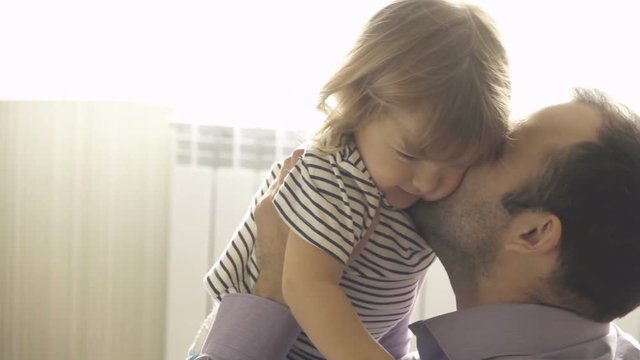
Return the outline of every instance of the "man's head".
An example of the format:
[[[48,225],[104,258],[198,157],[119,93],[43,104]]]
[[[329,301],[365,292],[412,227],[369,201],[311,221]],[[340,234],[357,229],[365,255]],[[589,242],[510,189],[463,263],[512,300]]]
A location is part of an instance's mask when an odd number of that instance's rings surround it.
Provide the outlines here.
[[[534,302],[567,308],[597,320],[606,321],[623,315],[640,305],[640,173],[640,119],[628,109],[613,102],[599,91],[578,90],[573,102],[543,109],[516,127],[512,133],[512,140],[500,161],[471,169],[459,190],[450,197],[435,203],[420,203],[411,210],[419,228],[436,251],[449,274],[460,305],[467,306],[490,302]]]

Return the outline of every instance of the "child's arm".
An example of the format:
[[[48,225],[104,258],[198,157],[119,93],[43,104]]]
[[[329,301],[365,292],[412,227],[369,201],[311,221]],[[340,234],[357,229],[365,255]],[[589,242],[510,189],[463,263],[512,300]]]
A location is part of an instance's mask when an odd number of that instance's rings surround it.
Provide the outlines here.
[[[331,256],[302,239],[295,232],[290,232],[286,248],[283,278],[283,295],[296,319],[320,352],[329,360],[348,360],[363,359],[372,360],[393,359],[391,355],[371,337],[360,320],[350,301],[339,286],[339,282],[343,271],[343,265]]]

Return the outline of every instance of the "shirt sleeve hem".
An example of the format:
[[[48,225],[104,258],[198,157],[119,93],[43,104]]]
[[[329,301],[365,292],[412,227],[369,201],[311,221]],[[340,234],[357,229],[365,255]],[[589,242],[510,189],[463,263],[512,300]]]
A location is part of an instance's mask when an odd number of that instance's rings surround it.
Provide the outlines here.
[[[301,330],[288,308],[270,300],[249,294],[229,294],[224,296],[213,325],[202,350],[202,354],[216,360],[237,359],[248,360],[281,359],[285,357],[289,349],[298,336]]]

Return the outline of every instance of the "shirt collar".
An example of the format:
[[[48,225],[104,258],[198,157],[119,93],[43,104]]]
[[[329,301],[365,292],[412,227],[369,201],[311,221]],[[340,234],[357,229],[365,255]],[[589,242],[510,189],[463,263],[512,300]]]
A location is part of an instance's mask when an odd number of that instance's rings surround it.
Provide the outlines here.
[[[533,355],[548,352],[596,338],[607,336],[611,324],[595,322],[568,311],[547,306],[530,304],[492,304],[450,313],[414,323],[409,326],[416,336],[421,358],[425,358],[421,351],[429,351],[430,346],[439,346],[447,359],[458,360],[489,358],[501,356]]]

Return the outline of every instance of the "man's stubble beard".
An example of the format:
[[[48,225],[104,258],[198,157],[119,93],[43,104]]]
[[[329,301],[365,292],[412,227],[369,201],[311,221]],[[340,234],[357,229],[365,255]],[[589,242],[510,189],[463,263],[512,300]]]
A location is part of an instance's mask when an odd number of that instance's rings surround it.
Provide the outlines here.
[[[489,276],[499,250],[499,237],[508,222],[509,216],[499,202],[484,199],[480,191],[462,188],[449,197],[436,202],[421,202],[413,206],[409,211],[420,233],[434,250],[453,281],[469,283],[475,283],[480,276]]]

